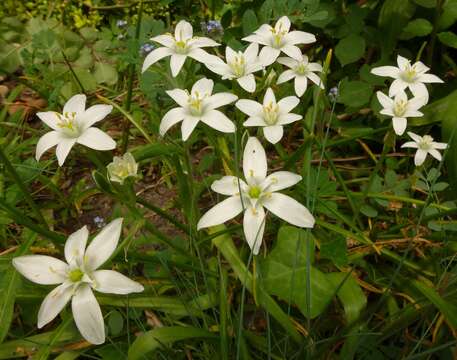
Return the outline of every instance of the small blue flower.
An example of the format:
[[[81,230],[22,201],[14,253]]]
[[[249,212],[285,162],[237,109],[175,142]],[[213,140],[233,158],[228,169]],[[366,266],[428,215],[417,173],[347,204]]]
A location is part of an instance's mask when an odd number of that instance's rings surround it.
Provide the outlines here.
[[[338,87],[333,87],[331,88],[330,89],[328,95],[331,100],[334,101],[335,101],[339,94],[338,89]]]
[[[97,216],[93,219],[95,226],[96,224],[97,228],[101,228],[104,227],[105,223],[105,221],[103,217]]]
[[[116,25],[118,28],[122,28],[126,26],[127,25],[127,21],[125,20],[117,20]]]
[[[203,32],[207,35],[214,37],[222,36],[224,32],[224,30],[220,22],[216,20],[210,20],[207,22],[201,22],[201,26],[202,32]]]
[[[147,43],[146,43],[142,45],[140,49],[140,54],[143,56],[147,55],[149,53],[153,50],[154,50],[155,46],[151,44]]]

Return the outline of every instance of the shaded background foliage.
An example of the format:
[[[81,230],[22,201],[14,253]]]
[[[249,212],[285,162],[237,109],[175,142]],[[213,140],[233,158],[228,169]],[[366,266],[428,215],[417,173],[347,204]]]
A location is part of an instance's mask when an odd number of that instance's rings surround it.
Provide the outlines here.
[[[0,358],[6,359],[30,355],[42,360],[55,351],[60,359],[87,358],[115,359],[172,358],[313,359],[317,358],[366,359],[452,359],[456,357],[457,297],[455,256],[457,248],[456,224],[457,146],[454,137],[444,166],[430,163],[426,171],[415,171],[410,158],[399,151],[398,139],[385,135],[391,126],[390,120],[380,114],[375,92],[385,88],[385,80],[369,73],[372,67],[394,63],[397,54],[422,61],[446,82],[431,88],[431,99],[424,116],[408,122],[418,131],[450,141],[457,123],[456,37],[457,0],[432,0],[340,1],[320,0],[212,1],[144,1],[141,14],[138,1],[39,1],[21,2],[6,0],[0,4],[0,69],[5,87],[0,118],[0,144],[50,225],[41,224],[28,206],[22,190],[2,165],[0,176],[0,275],[0,341]],[[318,42],[307,47],[307,53],[315,62],[329,60],[325,92],[309,89],[299,105],[305,122],[292,128],[282,145],[270,150],[272,165],[301,173],[305,179],[293,196],[314,208],[318,224],[312,233],[274,222],[268,223],[265,253],[252,260],[240,234],[240,227],[233,224],[213,235],[186,233],[198,200],[204,209],[215,201],[205,195],[212,180],[238,167],[234,141],[206,133],[191,138],[192,164],[186,164],[181,145],[158,138],[158,125],[163,112],[173,104],[163,91],[171,87],[190,87],[198,72],[214,79],[218,90],[230,90],[231,84],[217,79],[198,64],[188,64],[184,75],[172,80],[163,64],[130,82],[132,71],[137,76],[145,54],[153,45],[148,38],[171,30],[178,19],[190,19],[196,31],[237,49],[244,48],[240,38],[286,14],[297,28],[317,34]],[[37,308],[46,291],[20,278],[10,267],[11,257],[27,252],[60,254],[65,236],[88,222],[94,231],[105,218],[123,215],[128,218],[128,254],[119,253],[112,266],[141,280],[148,287],[146,293],[126,299],[98,295],[104,309],[110,342],[97,348],[81,341],[67,312],[39,333],[35,327]],[[108,154],[72,156],[70,166],[58,169],[52,159],[38,163],[32,157],[41,126],[33,115],[42,108],[58,109],[71,95],[82,91],[117,103],[120,107],[106,128],[120,140],[126,113],[134,123],[129,148],[143,169],[143,179],[134,188],[142,196],[120,200],[122,190],[108,183],[102,167],[110,160]],[[281,67],[277,65],[259,81],[260,87],[273,86]],[[280,97],[293,92],[291,83],[275,88]],[[222,24],[223,32],[208,24],[215,18]],[[306,131],[317,117],[315,134]],[[193,173],[198,181],[191,182],[183,174]],[[144,132],[154,139],[151,144],[144,140]],[[169,215],[160,215],[154,205]],[[134,102],[126,100],[132,91]],[[95,164],[99,169],[90,177]],[[239,113],[228,114],[238,120]]]

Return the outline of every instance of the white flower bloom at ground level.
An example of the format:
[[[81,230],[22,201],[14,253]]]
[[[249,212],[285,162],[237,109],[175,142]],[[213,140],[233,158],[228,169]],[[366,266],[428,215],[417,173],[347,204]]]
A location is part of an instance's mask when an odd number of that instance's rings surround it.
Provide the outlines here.
[[[448,145],[446,143],[434,142],[432,137],[428,135],[424,135],[423,137],[411,132],[408,132],[408,135],[415,141],[407,142],[400,147],[405,148],[415,148],[417,149],[414,160],[417,167],[423,164],[428,154],[429,154],[439,161],[443,160],[439,150],[446,149]]]
[[[138,165],[133,156],[130,152],[126,152],[122,157],[115,156],[110,164],[107,165],[108,174],[110,181],[117,182],[123,184],[126,178],[131,177],[136,177],[138,170]]]
[[[424,99],[416,97],[408,100],[406,93],[403,91],[397,93],[393,99],[378,91],[377,96],[379,103],[384,107],[379,113],[392,117],[393,126],[396,134],[398,135],[402,135],[406,129],[407,125],[407,117],[419,117],[424,115],[418,109],[424,105]]]
[[[113,253],[117,246],[121,232],[123,218],[119,218],[106,225],[86,248],[89,233],[86,226],[71,234],[66,242],[64,252],[66,262],[53,257],[42,255],[30,255],[20,256],[13,259],[13,264],[17,271],[29,280],[42,285],[60,285],[53,289],[45,298],[39,310],[38,317],[38,328],[41,328],[53,320],[71,299],[73,316],[78,329],[83,337],[92,344],[102,344],[105,340],[105,330],[103,316],[99,305],[91,289],[104,293],[117,294],[141,293],[144,289],[142,285],[115,271],[109,270],[97,270]]]
[[[174,37],[172,34],[164,34],[151,38],[151,40],[163,45],[149,53],[145,59],[142,68],[143,73],[152,65],[163,58],[170,56],[170,66],[173,78],[177,76],[182,68],[187,57],[189,57],[197,61],[205,64],[212,61],[217,57],[208,53],[200,48],[220,46],[221,45],[209,38],[205,37],[194,37],[192,25],[184,20],[182,20],[176,25]]]
[[[259,44],[264,45],[260,52],[259,56],[260,60],[265,67],[275,62],[281,52],[297,60],[301,60],[302,56],[301,50],[295,45],[302,44],[309,44],[316,41],[316,37],[312,34],[301,31],[290,31],[291,22],[287,16],[282,16],[276,23],[274,27],[267,24],[264,24],[251,35],[248,36],[242,39],[246,41]]]
[[[198,229],[219,225],[235,217],[244,210],[243,228],[246,239],[254,255],[258,254],[262,241],[265,225],[265,208],[273,214],[295,226],[307,228],[313,228],[315,221],[308,209],[291,197],[278,192],[294,185],[303,179],[300,175],[285,171],[275,172],[267,176],[267,160],[265,151],[257,138],[250,137],[245,148],[243,158],[243,169],[245,181],[233,176],[225,176],[211,185],[212,190],[220,194],[230,196],[212,208],[202,216],[197,225]]]
[[[220,107],[231,103],[237,100],[237,96],[230,93],[222,93],[212,94],[214,83],[211,79],[204,78],[197,81],[193,86],[190,94],[187,90],[177,89],[166,91],[167,93],[180,107],[169,110],[164,116],[161,121],[159,130],[162,137],[175,124],[182,121],[182,140],[186,141],[200,121],[217,130],[226,133],[233,133],[235,130],[235,124],[225,115],[216,109]]]
[[[410,60],[409,60],[399,55],[397,57],[397,63],[398,67],[392,66],[383,66],[374,68],[370,71],[375,75],[394,78],[395,79],[392,83],[389,89],[389,95],[391,98],[407,88],[409,88],[412,93],[415,97],[423,98],[425,105],[428,101],[429,95],[425,83],[443,83],[443,81],[435,75],[426,73],[431,69],[419,61],[411,65]]]
[[[258,58],[258,43],[253,43],[248,46],[244,52],[236,52],[228,46],[226,48],[226,63],[217,56],[215,62],[206,64],[207,67],[212,71],[222,76],[223,80],[227,79],[231,80],[236,79],[239,85],[247,92],[254,92],[256,88],[255,78],[253,73],[263,69],[263,67]]]
[[[36,155],[36,159],[38,162],[43,153],[52,147],[57,145],[56,152],[59,166],[62,166],[72,147],[77,143],[96,150],[111,150],[116,147],[116,143],[111,137],[101,130],[92,126],[96,123],[104,119],[112,110],[112,105],[94,105],[85,110],[86,96],[82,94],[78,94],[69,99],[64,106],[62,115],[54,111],[40,112],[36,115],[48,126],[54,130],[47,133],[40,138],[37,144]]]
[[[323,70],[322,66],[317,63],[309,63],[309,59],[306,55],[302,55],[302,59],[298,60],[288,57],[278,57],[277,62],[286,66],[291,69],[286,70],[278,76],[277,85],[288,81],[294,78],[294,87],[296,95],[300,97],[304,94],[307,88],[308,84],[308,79],[312,81],[314,84],[318,85],[321,89],[325,88],[319,76],[314,72],[322,72]]]
[[[265,137],[270,143],[274,144],[280,141],[283,135],[283,126],[302,119],[301,115],[290,113],[291,110],[297,106],[300,99],[294,96],[285,97],[277,102],[272,88],[268,88],[264,96],[263,105],[253,100],[243,99],[239,100],[235,105],[242,112],[250,117],[242,124],[246,127],[254,127],[259,126],[263,128],[263,132]]]

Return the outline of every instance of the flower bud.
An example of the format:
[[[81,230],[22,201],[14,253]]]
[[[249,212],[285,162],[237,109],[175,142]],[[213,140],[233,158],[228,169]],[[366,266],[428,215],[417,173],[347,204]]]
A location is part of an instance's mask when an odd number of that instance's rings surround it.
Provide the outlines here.
[[[126,178],[131,177],[137,177],[138,165],[133,156],[129,151],[122,156],[124,157],[119,157],[115,156],[112,161],[107,167],[109,180],[113,182],[117,182],[123,184]]]

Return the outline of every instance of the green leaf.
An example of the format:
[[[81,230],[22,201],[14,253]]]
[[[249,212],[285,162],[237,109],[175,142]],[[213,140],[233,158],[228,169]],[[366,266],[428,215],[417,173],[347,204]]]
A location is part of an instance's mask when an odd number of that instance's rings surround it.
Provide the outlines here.
[[[431,8],[435,8],[436,6],[437,1],[435,0],[413,0],[416,4],[422,6],[422,7]]]
[[[118,79],[118,74],[116,70],[112,65],[105,63],[96,63],[95,66],[95,70],[94,75],[97,82],[98,83],[104,83],[108,85],[113,85],[117,83]]]
[[[445,45],[449,47],[456,48],[457,48],[457,36],[455,33],[451,32],[442,32],[437,34],[439,40]]]
[[[327,278],[333,285],[337,291],[337,296],[343,305],[347,322],[350,324],[358,319],[362,310],[366,307],[367,301],[366,296],[354,278],[350,274],[341,272],[339,273],[332,273],[326,274]]]
[[[166,345],[170,345],[178,341],[195,338],[217,339],[217,335],[201,328],[190,327],[172,326],[168,327],[157,328],[141,335],[134,341],[129,350],[128,355],[128,360],[144,359],[146,354],[152,355],[149,353]]]
[[[437,26],[439,30],[443,30],[448,28],[454,24],[457,20],[457,0],[449,0],[447,1],[446,1],[443,7],[442,12],[438,20],[438,22]]]
[[[405,39],[405,40],[417,37],[425,36],[431,33],[433,29],[432,25],[428,20],[419,18],[420,19],[415,19],[409,22],[405,28],[400,36],[401,39]]]
[[[360,81],[349,81],[346,79],[341,82],[339,90],[339,94],[338,101],[348,106],[356,108],[362,107],[368,103],[371,97],[373,90],[372,86],[366,82]]]
[[[258,28],[258,24],[256,15],[254,11],[250,9],[248,9],[244,14],[242,20],[242,26],[244,35],[249,35],[253,32]]]
[[[83,86],[85,91],[94,91],[98,85],[94,76],[88,69],[78,68],[74,67],[76,68],[73,68],[75,74],[79,81],[82,85]]]
[[[323,312],[330,301],[334,293],[332,284],[326,279],[325,274],[313,266],[309,266],[310,274],[307,273],[307,250],[314,248],[312,238],[307,236],[305,230],[294,228],[286,225],[279,230],[277,242],[266,259],[261,262],[262,284],[268,292],[277,296],[286,301],[296,304],[304,316],[308,316],[314,318]],[[306,286],[307,276],[309,276],[311,291],[310,295],[309,314],[308,313],[307,295]],[[312,262],[312,255],[308,261]],[[312,242],[307,245],[307,241]]]
[[[329,259],[337,266],[344,266],[348,264],[347,249],[346,238],[338,234],[334,234],[330,240],[325,241],[321,239],[320,250],[320,254],[321,258]]]
[[[360,59],[364,55],[365,51],[366,44],[364,38],[356,34],[352,34],[344,38],[339,41],[335,48],[335,54],[338,59],[343,66],[350,63],[354,62]]]
[[[111,335],[115,336],[120,334],[123,328],[124,324],[124,319],[122,315],[117,311],[112,311],[114,312],[111,312],[108,318],[108,325]]]

